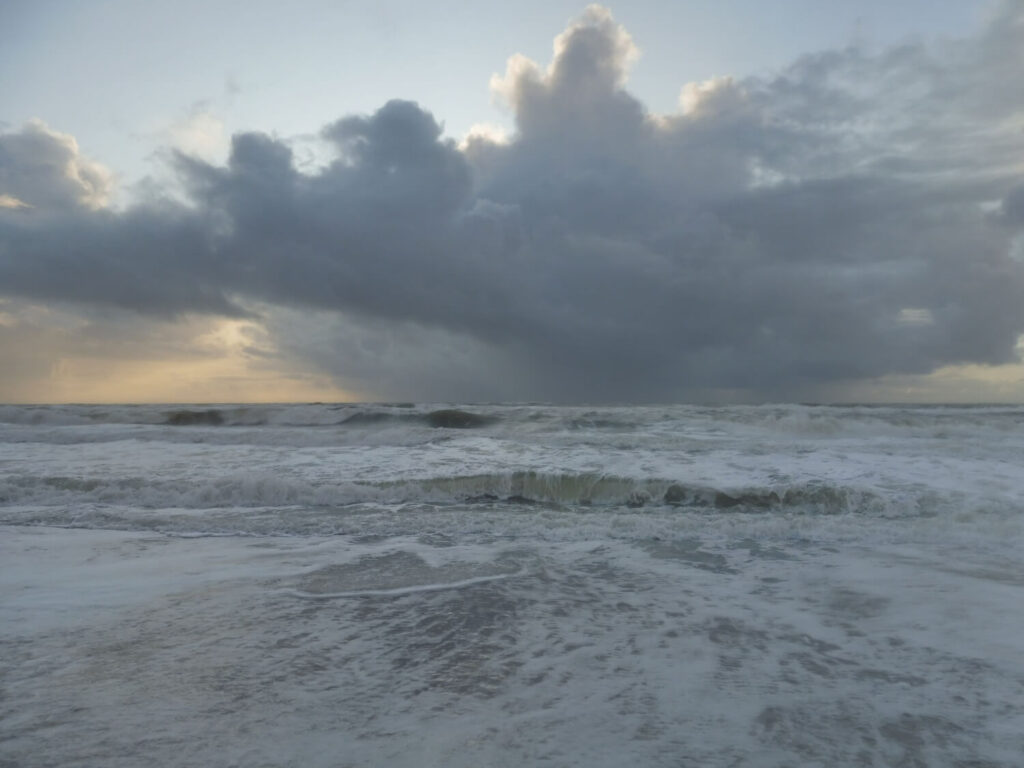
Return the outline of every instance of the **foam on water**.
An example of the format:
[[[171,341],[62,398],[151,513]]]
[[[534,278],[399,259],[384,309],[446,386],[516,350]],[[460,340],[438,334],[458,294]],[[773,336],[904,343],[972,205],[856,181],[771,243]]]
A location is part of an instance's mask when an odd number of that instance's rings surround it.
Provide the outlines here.
[[[559,408],[540,406],[399,406],[3,407],[0,418],[0,763],[23,766],[246,765],[584,765],[589,766],[1018,765],[1024,745],[1024,408],[741,407]]]
[[[1016,511],[1024,494],[1022,409],[886,408],[621,408],[604,410],[531,406],[447,409],[432,406],[261,406],[178,409],[157,406],[121,407],[7,407],[0,430],[0,520],[21,521],[7,513],[14,507],[47,507],[78,516],[82,507],[131,506],[146,510],[272,507],[335,510],[352,504],[490,504],[496,502],[545,503],[572,509],[604,506],[730,509],[739,512],[854,513],[881,516],[948,515]],[[190,414],[176,421],[166,414]]]

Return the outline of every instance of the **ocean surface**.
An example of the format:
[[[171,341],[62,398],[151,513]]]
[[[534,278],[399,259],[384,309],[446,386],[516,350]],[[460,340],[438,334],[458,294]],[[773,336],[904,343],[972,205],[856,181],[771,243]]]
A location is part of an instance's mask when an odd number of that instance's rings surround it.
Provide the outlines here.
[[[269,406],[0,406],[0,766],[939,766],[1020,768],[1024,757],[1024,407],[600,407],[314,404]]]

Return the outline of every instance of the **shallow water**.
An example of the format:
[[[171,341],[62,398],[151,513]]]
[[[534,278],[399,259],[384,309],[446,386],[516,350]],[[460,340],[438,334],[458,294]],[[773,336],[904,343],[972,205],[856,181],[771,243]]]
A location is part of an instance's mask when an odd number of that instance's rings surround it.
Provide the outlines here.
[[[692,407],[604,408],[307,405],[178,407],[0,407],[0,691],[0,764],[23,765],[449,765],[828,765],[1017,766],[1024,749],[1024,408]]]

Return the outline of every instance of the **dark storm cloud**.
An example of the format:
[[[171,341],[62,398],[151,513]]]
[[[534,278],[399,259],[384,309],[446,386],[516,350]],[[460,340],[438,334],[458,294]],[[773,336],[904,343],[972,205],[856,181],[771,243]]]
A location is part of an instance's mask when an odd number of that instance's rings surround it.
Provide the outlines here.
[[[1024,184],[1011,190],[1003,200],[1001,213],[1005,217],[1005,221],[1012,225],[1024,226]]]
[[[667,399],[721,386],[783,397],[795,387],[895,373],[922,373],[953,362],[1009,362],[1024,324],[1024,266],[1010,254],[1024,222],[1021,203],[1024,111],[1024,6],[1005,2],[981,37],[937,47],[908,46],[874,56],[856,48],[808,56],[771,79],[719,79],[686,87],[679,114],[654,117],[623,87],[635,49],[627,33],[602,9],[592,8],[557,39],[555,60],[546,71],[519,57],[493,85],[514,112],[517,131],[507,143],[473,138],[461,149],[445,138],[433,116],[412,102],[390,101],[372,116],[345,117],[322,130],[338,159],[312,175],[298,172],[287,143],[259,133],[236,134],[224,168],[179,154],[175,161],[189,204],[154,199],[121,212],[92,209],[64,172],[31,173],[33,158],[59,154],[61,137],[36,127],[0,136],[0,191],[32,206],[31,215],[0,209],[0,293],[119,306],[166,315],[185,312],[240,313],[254,301],[288,308],[287,321],[266,314],[284,355],[375,390],[418,396],[414,377],[430,368],[438,383],[446,377],[424,362],[434,342],[442,358],[463,340],[469,353],[452,366],[478,396],[509,397],[510,370],[530,371],[518,382],[529,397]],[[295,310],[319,310],[306,329]],[[340,319],[324,333],[324,311]]]

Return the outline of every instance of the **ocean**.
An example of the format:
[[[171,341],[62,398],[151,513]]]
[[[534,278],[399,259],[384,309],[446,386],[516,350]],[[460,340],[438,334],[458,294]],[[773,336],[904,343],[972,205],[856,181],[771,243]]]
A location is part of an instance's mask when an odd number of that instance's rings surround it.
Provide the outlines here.
[[[569,407],[542,405],[309,404],[189,406],[1,406],[0,425],[0,766],[929,766],[1020,767],[1024,752],[1024,407],[729,406]]]

